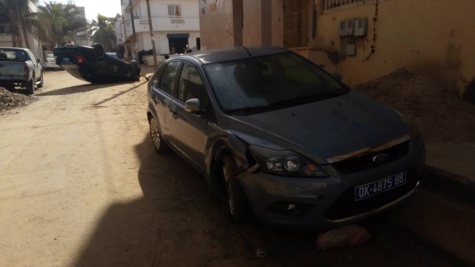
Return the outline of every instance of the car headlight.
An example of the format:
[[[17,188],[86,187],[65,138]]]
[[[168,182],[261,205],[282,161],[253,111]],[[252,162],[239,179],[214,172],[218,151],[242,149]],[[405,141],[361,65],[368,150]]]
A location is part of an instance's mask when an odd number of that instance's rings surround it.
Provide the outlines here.
[[[328,177],[328,175],[320,166],[303,156],[292,151],[284,150],[280,151],[252,145],[250,147],[251,153],[264,172],[266,172],[281,175],[307,177]]]

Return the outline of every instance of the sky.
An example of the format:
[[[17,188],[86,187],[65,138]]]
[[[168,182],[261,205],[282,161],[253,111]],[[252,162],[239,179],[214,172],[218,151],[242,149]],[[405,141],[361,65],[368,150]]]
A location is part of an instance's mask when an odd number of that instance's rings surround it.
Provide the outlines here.
[[[117,13],[121,13],[121,0],[73,0],[74,4],[85,7],[86,19],[89,20],[96,19],[98,13],[105,16],[110,17],[115,17]],[[40,5],[44,5],[44,3],[54,2],[67,4],[69,0],[39,0]]]

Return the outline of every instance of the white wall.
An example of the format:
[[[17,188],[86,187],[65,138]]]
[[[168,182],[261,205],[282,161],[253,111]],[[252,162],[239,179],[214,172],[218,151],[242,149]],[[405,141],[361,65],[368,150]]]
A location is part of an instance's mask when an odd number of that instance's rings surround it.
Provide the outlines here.
[[[185,33],[189,34],[188,44],[190,48],[196,51],[196,38],[200,38],[199,13],[199,9],[198,0],[150,0],[150,7],[153,32],[157,54],[166,54],[170,52],[169,44],[167,34]],[[137,39],[136,47],[136,51],[153,49],[151,40],[148,20],[147,5],[146,0],[135,0],[131,2],[134,16],[134,22]],[[130,13],[130,9],[126,9],[129,0],[123,0],[122,12],[123,20],[122,26],[125,32],[123,38],[124,41],[133,34]],[[168,16],[168,5],[180,5],[181,11],[181,17]],[[118,26],[116,26],[116,32],[119,32]]]

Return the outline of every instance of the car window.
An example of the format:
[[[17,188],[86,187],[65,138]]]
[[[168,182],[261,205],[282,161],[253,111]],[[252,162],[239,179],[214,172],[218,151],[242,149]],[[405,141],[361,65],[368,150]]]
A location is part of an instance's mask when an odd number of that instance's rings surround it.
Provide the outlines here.
[[[202,104],[205,100],[206,92],[204,87],[203,82],[198,71],[194,65],[185,62],[182,69],[179,81],[177,98],[182,102],[186,102],[186,100],[194,98],[198,98]]]
[[[159,68],[155,73],[151,79],[151,83],[153,87],[158,88],[159,86],[159,82],[162,75],[165,69],[167,64],[161,64]]]
[[[220,105],[225,111],[275,108],[312,102],[346,93],[349,89],[312,63],[292,53],[284,53],[258,57],[254,57],[225,62],[208,64],[203,67],[211,83],[213,91]]]
[[[175,83],[177,74],[179,69],[180,63],[179,61],[172,61],[166,65],[163,75],[161,79],[159,88],[163,91],[171,95],[172,95],[173,90]]]

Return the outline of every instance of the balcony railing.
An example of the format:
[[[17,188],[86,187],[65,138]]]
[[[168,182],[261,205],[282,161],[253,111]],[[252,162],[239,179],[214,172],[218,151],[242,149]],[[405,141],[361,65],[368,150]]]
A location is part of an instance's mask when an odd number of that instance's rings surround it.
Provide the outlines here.
[[[374,0],[325,0],[324,3],[324,13],[327,13],[331,11],[341,9],[350,8],[367,4],[373,3],[376,1]]]

